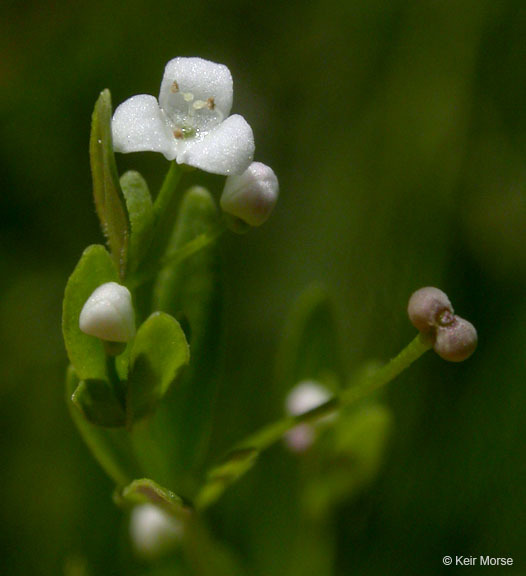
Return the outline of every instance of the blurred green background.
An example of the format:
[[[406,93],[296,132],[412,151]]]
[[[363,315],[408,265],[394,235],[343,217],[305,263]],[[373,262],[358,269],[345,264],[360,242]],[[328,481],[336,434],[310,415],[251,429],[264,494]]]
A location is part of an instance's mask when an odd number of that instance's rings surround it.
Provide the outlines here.
[[[90,193],[88,142],[91,110],[101,88],[110,87],[115,105],[138,92],[157,95],[165,62],[178,55],[196,55],[229,65],[235,84],[234,112],[244,114],[256,133],[256,159],[273,166],[280,179],[282,198],[267,225],[242,237],[229,236],[223,241],[226,289],[225,370],[215,442],[219,451],[279,412],[284,392],[271,385],[274,357],[286,314],[300,292],[311,282],[324,281],[334,297],[348,370],[369,359],[387,360],[415,335],[404,310],[413,289],[432,284],[445,289],[459,313],[477,325],[480,340],[477,354],[463,365],[446,364],[431,353],[389,387],[385,402],[393,409],[395,426],[380,477],[365,491],[336,514],[335,574],[389,575],[460,573],[460,568],[441,566],[444,554],[511,556],[516,563],[505,574],[526,574],[525,326],[526,322],[526,7],[522,0],[446,0],[442,1],[358,0],[178,2],[128,1],[3,1],[0,19],[0,221],[0,438],[1,472],[0,574],[14,575],[82,574],[83,564],[91,575],[142,574],[144,567],[127,559],[126,530],[121,512],[111,504],[112,484],[95,464],[70,421],[64,401],[63,378],[66,361],[60,330],[61,299],[66,281],[85,245],[102,241]],[[297,473],[294,461],[277,445],[211,514],[216,536],[236,549],[254,576],[289,574],[281,560],[288,552],[291,527],[285,504]],[[161,155],[118,156],[120,169],[140,168],[155,191],[168,167]],[[220,194],[220,179],[208,178],[215,194]]]

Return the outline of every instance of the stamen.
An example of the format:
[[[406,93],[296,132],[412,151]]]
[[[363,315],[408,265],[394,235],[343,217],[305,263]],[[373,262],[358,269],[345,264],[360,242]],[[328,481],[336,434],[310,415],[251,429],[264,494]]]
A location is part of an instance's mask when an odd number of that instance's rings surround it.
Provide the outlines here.
[[[174,80],[171,86],[170,91],[175,94],[175,93],[179,92],[179,88],[178,84],[176,80]]]

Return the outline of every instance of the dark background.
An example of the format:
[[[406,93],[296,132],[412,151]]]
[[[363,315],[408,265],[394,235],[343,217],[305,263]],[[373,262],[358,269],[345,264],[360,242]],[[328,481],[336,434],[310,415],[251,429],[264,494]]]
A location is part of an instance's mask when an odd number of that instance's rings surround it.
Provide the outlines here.
[[[394,414],[395,427],[380,477],[365,493],[337,513],[335,574],[437,574],[484,570],[441,566],[444,554],[512,556],[515,566],[501,570],[509,575],[526,573],[525,357],[526,199],[526,8],[523,1],[456,0],[452,1],[351,0],[240,2],[176,1],[3,2],[0,17],[0,456],[0,573],[11,575],[63,574],[70,576],[143,573],[145,568],[128,561],[123,517],[111,502],[112,485],[95,464],[70,421],[63,398],[66,360],[60,332],[61,301],[66,280],[85,245],[102,241],[90,194],[88,143],[91,110],[101,88],[110,87],[115,105],[136,93],[157,94],[165,62],[178,55],[199,56],[229,65],[235,84],[234,112],[243,114],[255,129],[257,159],[272,166],[280,178],[281,198],[268,224],[242,237],[230,235],[223,241],[226,289],[226,375],[219,403],[226,425],[217,431],[217,446],[225,446],[264,421],[281,400],[270,393],[274,356],[286,313],[304,286],[323,280],[335,298],[348,370],[369,359],[387,360],[415,335],[404,311],[412,290],[432,284],[446,290],[458,312],[478,326],[479,350],[465,365],[446,364],[431,353],[390,386],[386,399]],[[291,474],[283,448],[277,447],[263,457],[255,471],[231,491],[212,516],[219,536],[240,553],[253,575],[277,576],[285,546],[287,523],[273,497],[287,491]],[[117,157],[120,169],[139,168],[156,190],[168,166],[159,154]],[[212,190],[219,196],[220,179],[208,178]]]

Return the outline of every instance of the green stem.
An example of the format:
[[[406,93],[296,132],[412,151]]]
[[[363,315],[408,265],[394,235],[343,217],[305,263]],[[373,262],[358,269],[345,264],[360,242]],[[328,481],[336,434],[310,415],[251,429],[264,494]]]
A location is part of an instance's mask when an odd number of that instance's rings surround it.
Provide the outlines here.
[[[281,439],[284,434],[299,424],[316,421],[340,408],[349,406],[356,403],[384,386],[406,369],[431,347],[424,341],[418,336],[394,358],[384,366],[357,385],[347,389],[337,396],[316,408],[297,416],[292,416],[266,426],[244,440],[228,453],[221,463],[209,472],[208,479],[196,499],[196,507],[201,510],[205,509],[217,501],[225,490],[247,472],[255,462],[259,454]]]
[[[106,429],[95,426],[87,421],[73,404],[71,400],[71,396],[79,382],[71,366],[67,369],[66,382],[66,401],[71,417],[89,449],[108,476],[119,486],[123,486],[131,482],[133,478],[139,477],[143,475],[134,455],[127,432],[123,429]]]
[[[139,274],[134,275],[134,277],[127,282],[128,287],[135,289],[153,279],[161,269],[174,264],[178,264],[202,250],[206,248],[218,239],[226,230],[223,224],[206,233],[203,233],[197,236],[182,247],[167,254],[161,259],[158,267],[149,266]]]
[[[176,193],[182,174],[182,168],[174,161],[171,165],[153,205],[154,223],[154,227],[155,233],[147,254],[143,260],[143,264],[134,276],[127,281],[129,286],[136,287],[144,283],[156,275],[159,263],[164,255],[172,232],[177,213],[176,212],[177,203],[179,199]]]
[[[196,236],[195,238],[180,248],[167,254],[161,261],[161,267],[165,267],[171,265],[181,262],[205,248],[214,242],[223,234],[226,229],[223,224],[214,229]]]
[[[159,219],[163,217],[171,206],[174,197],[174,193],[180,181],[182,173],[182,168],[174,160],[170,166],[169,170],[164,180],[158,195],[155,200],[153,208],[154,212],[154,217],[159,223]]]

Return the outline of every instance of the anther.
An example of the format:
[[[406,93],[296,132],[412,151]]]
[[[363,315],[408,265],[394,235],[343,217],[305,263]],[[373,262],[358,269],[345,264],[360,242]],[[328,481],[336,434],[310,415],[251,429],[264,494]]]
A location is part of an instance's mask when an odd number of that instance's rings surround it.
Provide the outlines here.
[[[174,80],[170,88],[171,92],[175,94],[175,93],[179,92],[179,86],[177,82],[177,81]]]
[[[206,102],[206,105],[209,110],[214,110],[215,108],[215,100],[213,97],[209,97]]]
[[[190,102],[194,99],[194,95],[192,93],[188,92],[189,93],[183,93],[183,97],[186,102]]]

